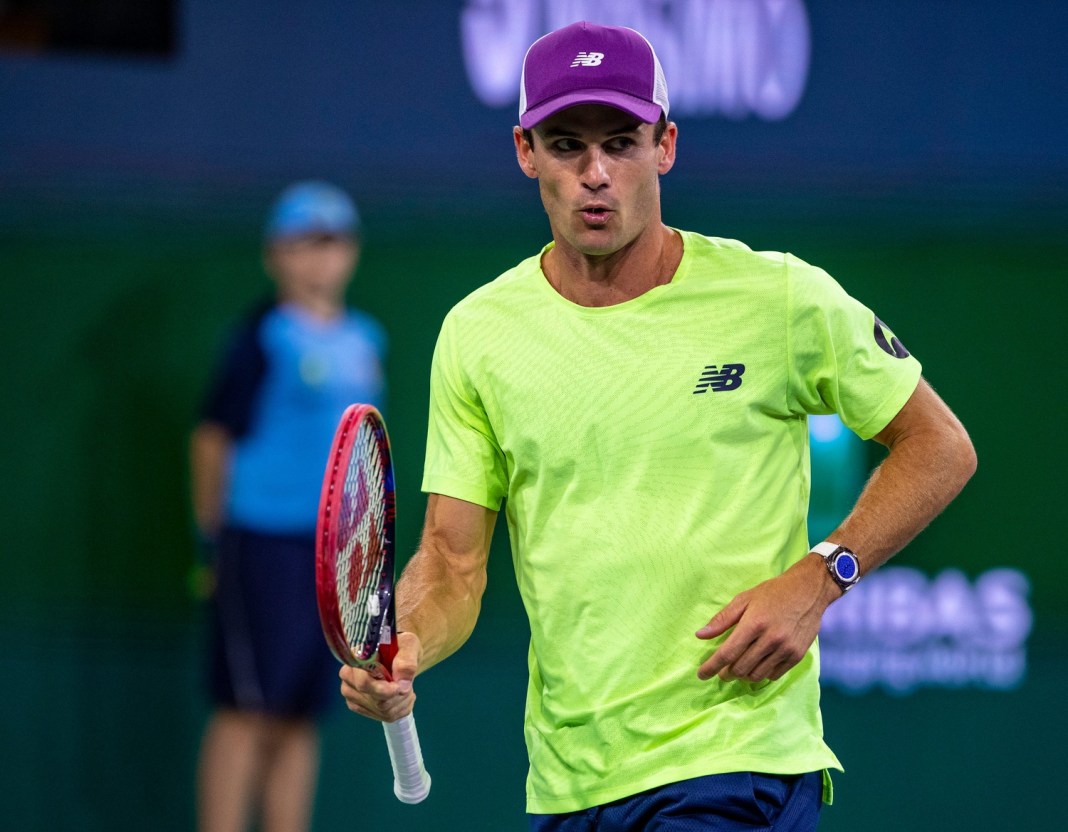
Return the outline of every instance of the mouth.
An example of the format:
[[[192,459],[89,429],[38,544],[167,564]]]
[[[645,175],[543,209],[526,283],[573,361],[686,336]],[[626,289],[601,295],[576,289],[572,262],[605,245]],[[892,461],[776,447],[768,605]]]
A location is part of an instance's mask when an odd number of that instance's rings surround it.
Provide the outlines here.
[[[588,225],[595,226],[601,226],[605,224],[613,212],[605,206],[601,205],[589,205],[579,209],[578,213]]]

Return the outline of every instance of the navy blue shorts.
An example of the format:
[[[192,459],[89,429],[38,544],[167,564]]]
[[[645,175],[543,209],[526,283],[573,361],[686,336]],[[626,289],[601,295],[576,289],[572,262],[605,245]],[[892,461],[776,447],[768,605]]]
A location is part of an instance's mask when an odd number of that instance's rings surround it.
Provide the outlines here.
[[[216,590],[213,602],[213,632],[210,670],[210,691],[215,705],[264,712],[285,717],[318,717],[339,700],[338,663],[326,645],[318,615],[315,585],[314,535],[289,536],[267,535],[240,529],[226,529],[221,536],[216,561]]]
[[[811,832],[816,829],[822,804],[823,784],[822,772],[786,776],[742,772],[704,776],[674,783],[600,806],[569,813],[546,815],[530,815],[530,829],[534,832],[737,832],[760,830],[779,832]]]

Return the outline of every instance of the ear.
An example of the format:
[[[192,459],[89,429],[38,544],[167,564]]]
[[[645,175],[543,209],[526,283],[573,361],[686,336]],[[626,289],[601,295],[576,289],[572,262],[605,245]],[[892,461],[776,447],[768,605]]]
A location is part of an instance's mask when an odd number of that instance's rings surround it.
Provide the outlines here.
[[[667,173],[673,167],[676,155],[676,145],[678,132],[677,125],[673,122],[668,122],[657,149],[658,155],[658,174],[662,175]]]
[[[533,148],[524,136],[522,128],[516,125],[513,129],[513,135],[516,149],[517,161],[524,174],[530,178],[535,179],[538,177],[537,169],[534,159],[534,153]]]

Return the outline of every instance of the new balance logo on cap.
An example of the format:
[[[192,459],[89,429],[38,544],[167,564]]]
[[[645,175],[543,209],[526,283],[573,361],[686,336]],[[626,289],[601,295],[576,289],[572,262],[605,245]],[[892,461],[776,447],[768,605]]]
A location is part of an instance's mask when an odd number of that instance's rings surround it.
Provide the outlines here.
[[[734,390],[742,385],[742,376],[745,371],[745,364],[731,364],[725,364],[720,367],[713,365],[706,366],[693,393],[718,392]]]
[[[571,64],[572,68],[580,66],[592,67],[601,65],[605,53],[595,52],[579,52]]]

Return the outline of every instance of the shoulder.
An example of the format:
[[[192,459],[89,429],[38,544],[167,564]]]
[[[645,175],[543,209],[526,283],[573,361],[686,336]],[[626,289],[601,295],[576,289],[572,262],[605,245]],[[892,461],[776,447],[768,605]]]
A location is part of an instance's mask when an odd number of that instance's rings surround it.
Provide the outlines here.
[[[345,327],[350,331],[372,342],[380,349],[384,348],[388,341],[386,329],[380,321],[370,314],[362,310],[354,308],[347,308],[345,315]]]
[[[251,404],[257,396],[268,369],[269,359],[263,341],[263,330],[272,315],[276,314],[277,304],[273,301],[267,301],[258,305],[241,319],[229,332],[226,349],[215,373],[202,407],[202,419],[224,424],[235,438],[244,435],[251,421]]]
[[[540,275],[540,260],[542,251],[499,275],[493,280],[475,289],[452,307],[445,318],[446,323],[453,326],[479,323],[515,313],[518,304],[531,303],[538,292],[537,280]]]
[[[735,239],[712,236],[688,231],[678,231],[683,239],[686,252],[698,263],[708,263],[722,266],[729,264],[734,266],[769,271],[781,271],[786,265],[790,255],[775,251],[756,251],[744,242]]]
[[[278,315],[279,303],[276,298],[265,298],[250,308],[236,323],[232,328],[231,335],[235,338],[242,338],[255,337],[262,330],[266,323]]]
[[[735,293],[739,298],[753,299],[759,297],[769,301],[773,298],[785,299],[788,283],[788,255],[775,251],[755,251],[746,243],[733,239],[703,235],[692,232],[681,232],[684,241],[683,282],[701,297],[707,291]]]
[[[820,287],[837,287],[837,283],[826,271],[791,253],[771,250],[755,250],[743,242],[734,239],[709,236],[693,232],[680,231],[686,247],[697,266],[719,270],[727,269],[743,272],[752,277],[765,277],[786,283]]]
[[[523,261],[470,293],[454,305],[445,316],[440,328],[435,347],[435,364],[439,363],[466,367],[468,372],[493,360],[493,356],[511,350],[517,343],[516,333],[517,323],[542,304],[545,295],[544,288],[538,285],[540,278],[540,253]]]
[[[263,360],[263,332],[278,313],[278,302],[273,299],[267,299],[257,304],[238,320],[228,331],[226,342],[226,354],[229,361]]]

